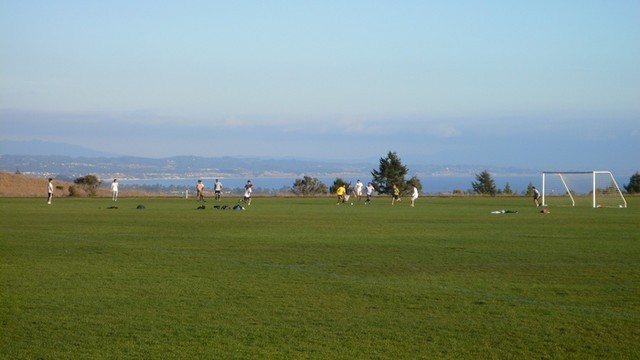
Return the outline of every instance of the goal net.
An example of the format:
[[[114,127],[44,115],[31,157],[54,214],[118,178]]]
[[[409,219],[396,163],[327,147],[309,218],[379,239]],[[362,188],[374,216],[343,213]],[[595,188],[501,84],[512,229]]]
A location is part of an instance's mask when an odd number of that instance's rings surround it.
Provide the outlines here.
[[[568,206],[616,207],[627,207],[626,201],[612,173],[608,171],[591,171],[587,172],[542,172],[542,192],[541,204],[545,206],[551,205]]]

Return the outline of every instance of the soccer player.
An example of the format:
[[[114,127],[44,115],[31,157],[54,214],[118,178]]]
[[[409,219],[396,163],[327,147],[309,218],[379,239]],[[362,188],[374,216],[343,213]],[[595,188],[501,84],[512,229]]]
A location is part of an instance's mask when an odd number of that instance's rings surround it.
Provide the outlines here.
[[[361,197],[362,197],[363,191],[364,186],[362,182],[358,179],[356,183],[355,190],[355,195],[358,201],[360,201]]]
[[[539,191],[534,187],[532,187],[533,193],[533,200],[536,207],[540,206],[539,205],[539,200],[541,195]]]
[[[215,200],[219,201],[220,199],[221,201],[221,194],[223,187],[223,186],[219,179],[216,179],[215,181],[214,188]]]
[[[114,179],[111,185],[112,199],[112,201],[117,201],[118,195],[118,184],[117,179]]]
[[[241,200],[247,204],[247,205],[251,205],[251,197],[252,193],[253,185],[249,180],[248,182],[245,186],[245,190],[243,200]]]
[[[341,184],[341,185],[336,191],[337,196],[338,200],[336,205],[340,205],[343,201],[344,203],[344,198],[346,191],[346,189],[345,184]]]
[[[392,199],[392,203],[390,204],[394,205],[396,203],[394,202],[399,202],[401,201],[400,196],[400,191],[396,184],[393,184],[393,190]]]
[[[365,204],[370,204],[373,193],[375,189],[372,183],[370,181],[367,185],[366,189],[366,193],[367,199],[365,200]]]
[[[48,181],[48,204],[51,204],[52,199],[53,195],[53,184],[52,182],[53,178],[49,178]]]
[[[414,207],[415,203],[416,198],[417,199],[419,195],[418,189],[414,184],[413,187],[411,199],[411,207]]]
[[[198,182],[196,188],[197,192],[196,197],[197,201],[201,201],[199,200],[205,201],[203,191],[204,193],[204,186],[202,182],[202,180],[198,180]]]

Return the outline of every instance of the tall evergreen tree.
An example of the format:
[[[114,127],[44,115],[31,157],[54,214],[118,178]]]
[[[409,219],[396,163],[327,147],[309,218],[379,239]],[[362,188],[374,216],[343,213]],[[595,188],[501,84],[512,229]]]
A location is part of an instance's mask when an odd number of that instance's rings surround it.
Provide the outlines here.
[[[408,170],[406,166],[402,164],[401,160],[395,152],[389,151],[386,158],[380,158],[378,171],[374,169],[371,173],[372,177],[372,183],[379,193],[386,194],[390,193],[393,188],[393,184],[396,184],[402,191],[406,191],[408,186],[405,181],[405,177],[408,172]]]
[[[497,189],[495,183],[490,174],[487,170],[483,170],[480,174],[476,174],[476,181],[472,183],[473,190],[477,193],[481,194],[494,196],[497,192]]]

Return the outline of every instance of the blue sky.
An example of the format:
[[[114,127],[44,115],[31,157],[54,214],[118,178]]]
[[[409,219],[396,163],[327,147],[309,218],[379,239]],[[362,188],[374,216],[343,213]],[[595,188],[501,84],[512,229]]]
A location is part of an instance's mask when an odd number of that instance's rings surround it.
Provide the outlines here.
[[[72,143],[104,151],[151,157],[181,155],[286,157],[317,159],[377,159],[392,150],[403,159],[428,164],[475,164],[549,169],[584,170],[615,168],[640,169],[640,25],[640,1],[234,1],[0,1],[0,138],[8,140],[41,140]]]

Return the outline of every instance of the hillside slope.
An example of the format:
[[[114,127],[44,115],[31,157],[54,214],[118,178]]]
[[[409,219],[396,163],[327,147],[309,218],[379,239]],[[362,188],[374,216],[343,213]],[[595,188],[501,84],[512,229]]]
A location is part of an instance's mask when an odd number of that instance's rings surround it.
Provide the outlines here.
[[[47,190],[48,178],[40,178],[0,171],[0,197],[43,197],[45,200],[47,196]],[[69,187],[75,184],[68,182],[56,181],[54,178],[54,196],[60,197],[63,196],[69,196]],[[108,189],[102,187],[97,190],[97,196],[101,197],[110,196],[110,193]],[[78,191],[78,196],[87,196],[83,191]]]

